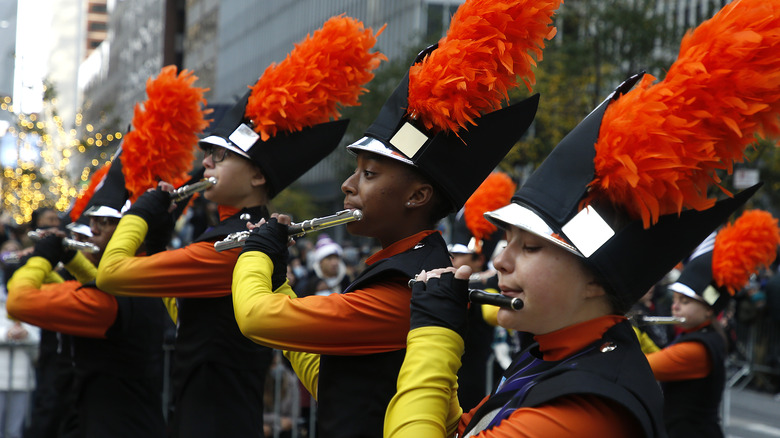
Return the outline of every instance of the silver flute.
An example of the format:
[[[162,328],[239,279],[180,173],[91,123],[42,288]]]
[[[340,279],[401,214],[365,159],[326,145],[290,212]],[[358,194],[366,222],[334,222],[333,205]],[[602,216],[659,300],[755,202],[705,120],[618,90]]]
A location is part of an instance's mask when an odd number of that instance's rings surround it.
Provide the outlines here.
[[[329,216],[307,220],[300,223],[292,223],[288,228],[288,235],[290,238],[303,236],[308,233],[361,220],[363,216],[361,210],[343,210]],[[225,239],[215,242],[214,247],[218,252],[243,246],[251,231],[246,230],[229,234]]]
[[[665,325],[680,324],[685,322],[686,318],[682,317],[668,316],[652,316],[639,314],[631,317],[638,325]]]
[[[204,191],[217,184],[217,177],[210,177],[208,178],[204,178],[195,183],[183,186],[174,190],[171,194],[171,198],[173,202],[179,202],[189,197],[198,192]]]
[[[65,237],[62,239],[62,243],[63,247],[67,249],[71,249],[81,251],[87,253],[98,253],[101,249],[96,245],[89,242],[85,242]],[[28,237],[32,240],[37,242],[42,239],[46,235],[40,230],[34,230],[27,233]]]
[[[498,293],[492,293],[477,289],[469,289],[468,297],[470,302],[474,304],[482,304],[495,306],[506,309],[513,310],[519,310],[524,307],[524,303],[521,299],[509,297]],[[410,288],[420,280],[410,279],[408,283]]]

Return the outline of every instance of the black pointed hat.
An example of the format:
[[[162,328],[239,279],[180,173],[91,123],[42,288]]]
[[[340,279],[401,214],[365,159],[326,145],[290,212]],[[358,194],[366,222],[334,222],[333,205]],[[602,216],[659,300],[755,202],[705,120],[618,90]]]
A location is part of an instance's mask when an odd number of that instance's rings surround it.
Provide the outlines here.
[[[130,194],[126,187],[123,171],[122,158],[122,145],[120,145],[111,162],[110,167],[104,179],[96,188],[82,216],[95,216],[121,218],[123,213],[130,207]]]
[[[484,254],[486,262],[490,261],[499,243],[504,238],[504,231],[498,228],[483,216],[486,212],[507,204],[511,199],[516,187],[515,182],[506,174],[502,172],[493,172],[482,183],[466,202],[464,206],[455,217],[452,236],[448,249],[452,254],[465,253]]]
[[[727,225],[719,231],[711,243],[701,251],[695,251],[696,255],[686,263],[680,276],[668,289],[707,304],[717,313],[723,310],[733,295],[747,285],[750,277],[762,267],[768,267],[775,259],[780,241],[780,229],[777,221],[770,213],[760,210],[745,211],[733,224]]]
[[[222,147],[249,159],[261,168],[266,179],[270,197],[274,196],[295,181],[334,150],[345,133],[349,120],[341,120],[322,123],[293,132],[280,132],[265,141],[251,128],[251,124],[244,115],[251,92],[247,92],[243,97],[219,122],[210,135],[200,141],[201,148],[204,143]]]
[[[535,95],[523,101],[480,117],[473,126],[455,133],[442,131],[435,134],[406,116],[408,80],[408,73],[383,107],[374,123],[367,129],[363,138],[347,147],[353,151],[361,150],[390,157],[415,167],[443,191],[454,210],[459,209],[482,182],[496,167],[526,131],[535,117],[539,96]]]
[[[328,121],[339,116],[338,106],[358,105],[357,98],[364,90],[363,85],[373,78],[372,72],[385,57],[379,52],[370,52],[381,30],[375,34],[358,20],[341,15],[327,20],[322,28],[304,40],[278,65],[271,65],[245,95],[224,117],[210,135],[200,141],[200,146],[212,145],[222,147],[251,160],[260,167],[267,180],[269,196],[273,197],[301,176],[333,151],[343,136],[348,124],[346,120]]]
[[[489,3],[466,0],[452,18],[446,37],[420,54],[383,107],[374,123],[367,129],[363,138],[348,146],[352,152],[365,151],[384,155],[415,167],[446,195],[454,212],[461,208],[472,193],[505,156],[532,123],[538,104],[538,95],[499,110],[501,101],[507,98],[509,89],[519,85],[518,76],[529,85],[533,80],[531,52],[539,59],[546,40],[554,34],[551,18],[560,3],[550,2],[541,4],[532,12],[517,2],[496,1]]]
[[[517,193],[509,205],[486,215],[500,226],[515,226],[540,236],[585,259],[611,290],[627,301],[634,302],[757,191],[758,185],[718,203],[706,191],[720,182],[717,171],[731,171],[734,162],[743,160],[743,150],[754,141],[754,134],[780,131],[780,100],[776,99],[776,86],[763,78],[777,76],[777,67],[764,61],[778,52],[780,41],[771,36],[760,44],[748,43],[737,36],[750,32],[757,35],[776,35],[779,20],[756,20],[750,8],[761,8],[761,2],[748,0],[731,4],[684,38],[679,56],[664,80],[654,85],[652,76],[635,77],[623,84],[564,139]],[[734,41],[741,41],[739,51],[733,47]]]
[[[511,225],[533,233],[585,259],[586,263],[596,272],[609,288],[629,302],[634,302],[685,257],[714,230],[721,225],[758,190],[760,184],[701,211],[691,210],[661,215],[653,225],[646,228],[642,219],[633,217],[625,206],[606,202],[601,199],[588,201],[596,175],[594,164],[601,123],[608,106],[621,98],[642,76],[637,74],[622,84],[563,139],[514,196],[511,204],[486,214],[487,218],[503,228]]]

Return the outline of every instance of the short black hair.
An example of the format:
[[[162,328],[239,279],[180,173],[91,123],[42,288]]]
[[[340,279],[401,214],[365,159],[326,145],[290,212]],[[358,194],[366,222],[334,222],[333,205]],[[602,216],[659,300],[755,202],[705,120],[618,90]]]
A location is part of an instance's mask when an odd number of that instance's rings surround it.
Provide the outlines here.
[[[406,166],[411,177],[431,185],[433,189],[433,193],[430,204],[431,205],[429,218],[429,222],[433,228],[443,219],[455,211],[454,207],[446,195],[444,190],[430,178],[428,177],[416,167],[410,166]]]
[[[32,229],[38,229],[38,223],[41,217],[45,212],[52,211],[56,213],[56,209],[49,207],[42,207],[33,211],[31,215],[31,225]]]

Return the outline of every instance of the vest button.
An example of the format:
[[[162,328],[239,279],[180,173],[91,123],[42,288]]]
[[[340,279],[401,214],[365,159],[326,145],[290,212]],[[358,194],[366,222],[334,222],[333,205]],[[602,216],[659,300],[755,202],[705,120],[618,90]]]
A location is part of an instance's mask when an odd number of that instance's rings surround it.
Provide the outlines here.
[[[603,353],[609,352],[614,350],[618,347],[615,343],[611,342],[606,342],[600,346],[600,351]]]

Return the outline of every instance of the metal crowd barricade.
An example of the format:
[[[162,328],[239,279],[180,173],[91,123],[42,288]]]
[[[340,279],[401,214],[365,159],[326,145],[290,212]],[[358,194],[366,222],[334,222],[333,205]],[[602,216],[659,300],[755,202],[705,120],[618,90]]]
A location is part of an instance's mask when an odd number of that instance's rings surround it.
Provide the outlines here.
[[[35,374],[34,365],[38,350],[38,341],[12,341],[2,340],[0,343],[0,352],[8,352],[7,363],[7,375],[3,383],[0,387],[4,387],[1,391],[7,394],[14,392],[27,392],[28,394],[24,411],[24,426],[29,425],[30,419],[32,398],[31,395],[35,387]],[[17,372],[14,365],[18,359],[18,355],[27,355],[28,359],[25,366],[26,382],[22,385],[24,389],[14,389],[17,385],[14,384],[15,373]],[[0,431],[0,435],[7,436],[8,432],[7,428],[9,423],[11,406],[7,398],[3,404],[3,409],[1,413],[5,430]]]
[[[727,358],[727,379],[723,399],[721,414],[724,427],[728,426],[730,417],[731,391],[743,389],[755,379],[769,375],[780,376],[780,321],[767,317],[763,317],[748,323],[737,323],[736,328],[737,337],[735,352]]]

